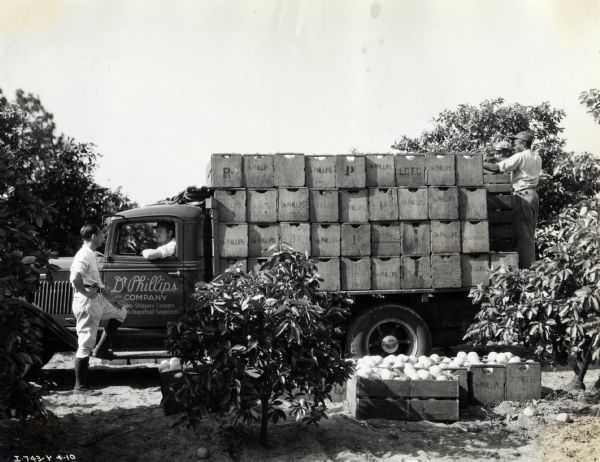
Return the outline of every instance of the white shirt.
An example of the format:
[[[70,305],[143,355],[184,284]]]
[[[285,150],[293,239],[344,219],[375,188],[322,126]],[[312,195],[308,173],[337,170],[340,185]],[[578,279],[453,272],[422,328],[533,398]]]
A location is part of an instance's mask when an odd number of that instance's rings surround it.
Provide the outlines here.
[[[498,163],[498,167],[502,173],[512,172],[512,185],[514,192],[538,186],[542,167],[542,161],[540,155],[535,151],[527,149],[513,155],[507,159],[503,160]]]
[[[83,245],[79,251],[75,255],[70,269],[71,275],[70,280],[73,281],[75,276],[77,273],[81,274],[84,285],[96,285],[102,288],[105,287],[101,280],[98,268],[97,255],[90,247]]]
[[[176,251],[176,241],[174,237],[172,240],[156,249],[158,251],[161,253],[161,258],[166,258],[175,255]]]

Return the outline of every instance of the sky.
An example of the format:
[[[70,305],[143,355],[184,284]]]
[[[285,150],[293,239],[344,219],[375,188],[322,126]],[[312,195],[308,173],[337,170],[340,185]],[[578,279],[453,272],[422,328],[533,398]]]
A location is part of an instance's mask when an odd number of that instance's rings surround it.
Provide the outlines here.
[[[96,175],[97,183],[113,188],[122,186],[125,193],[142,205],[175,195],[189,185],[205,185],[205,171],[211,153],[257,153],[298,152],[308,154],[327,154],[391,152],[390,146],[403,135],[416,136],[429,127],[435,114],[463,103],[476,104],[486,99],[502,97],[509,103],[536,104],[546,101],[567,112],[563,123],[568,150],[600,153],[600,128],[577,100],[581,90],[600,87],[600,1],[513,0],[389,0],[367,1],[337,0],[167,0],[0,0],[0,88],[11,98],[17,88],[38,95],[47,109],[54,114],[58,130],[82,142],[93,142],[101,154]]]

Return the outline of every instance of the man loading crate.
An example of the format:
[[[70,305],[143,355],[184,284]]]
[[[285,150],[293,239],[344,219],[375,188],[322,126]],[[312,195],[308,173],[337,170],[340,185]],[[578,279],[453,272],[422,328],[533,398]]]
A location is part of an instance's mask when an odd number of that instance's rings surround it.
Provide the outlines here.
[[[540,155],[531,149],[533,141],[533,135],[528,131],[523,131],[514,136],[511,136],[515,153],[510,157],[497,163],[484,163],[484,168],[489,171],[501,173],[512,172],[513,206],[513,244],[519,255],[519,268],[529,268],[535,260],[535,230],[539,213],[539,198],[537,192],[542,166],[542,161]]]

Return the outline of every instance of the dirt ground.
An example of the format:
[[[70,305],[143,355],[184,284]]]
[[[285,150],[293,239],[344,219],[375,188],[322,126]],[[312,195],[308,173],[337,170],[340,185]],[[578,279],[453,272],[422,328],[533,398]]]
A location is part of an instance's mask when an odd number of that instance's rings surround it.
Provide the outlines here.
[[[568,370],[544,371],[542,375],[543,400],[527,403],[504,402],[492,409],[472,406],[461,412],[461,421],[451,424],[377,420],[361,421],[351,418],[346,403],[331,403],[328,419],[316,427],[294,422],[279,424],[270,428],[271,449],[265,449],[258,444],[258,428],[242,431],[212,418],[205,419],[197,433],[176,424],[179,416],[165,417],[159,403],[161,398],[157,365],[151,362],[129,366],[102,365],[97,359],[92,361],[91,380],[103,394],[94,398],[70,394],[73,383],[72,356],[58,354],[46,368],[50,377],[58,386],[44,395],[48,408],[55,416],[45,428],[22,426],[15,420],[0,424],[0,461],[62,460],[89,461],[161,461],[200,460],[196,451],[202,447],[210,449],[210,461],[440,461],[591,461],[600,460],[600,395],[595,392],[564,392],[572,373]],[[556,423],[555,417],[559,412],[567,412],[574,418],[571,424]],[[600,370],[592,368],[585,381],[589,389],[598,378]],[[525,417],[522,411],[528,406],[535,410],[533,417]]]

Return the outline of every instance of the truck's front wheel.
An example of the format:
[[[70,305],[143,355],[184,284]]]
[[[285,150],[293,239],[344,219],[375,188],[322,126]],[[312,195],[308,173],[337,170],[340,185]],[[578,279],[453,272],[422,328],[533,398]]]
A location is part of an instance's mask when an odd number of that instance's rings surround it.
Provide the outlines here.
[[[367,355],[379,355],[383,356],[401,354],[418,356],[429,353],[432,344],[429,330],[423,319],[412,309],[399,305],[392,305],[388,304],[370,308],[352,321],[347,331],[346,342],[347,351],[353,356],[360,357]]]

